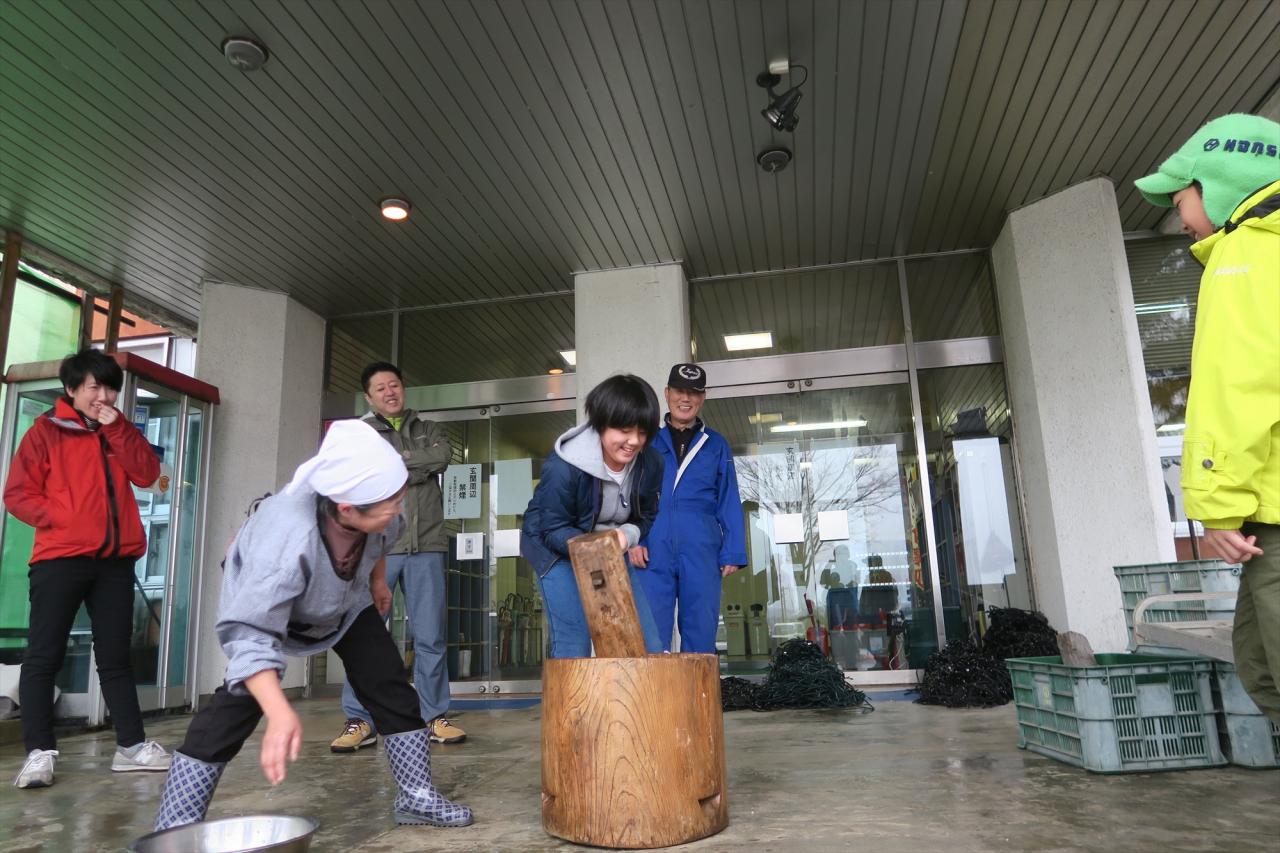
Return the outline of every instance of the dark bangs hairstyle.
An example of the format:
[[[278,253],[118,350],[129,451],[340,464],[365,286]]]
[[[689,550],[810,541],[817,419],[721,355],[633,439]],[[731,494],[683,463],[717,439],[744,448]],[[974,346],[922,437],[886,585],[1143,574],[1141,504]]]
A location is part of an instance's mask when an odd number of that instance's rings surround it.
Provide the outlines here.
[[[374,375],[381,372],[389,372],[395,375],[398,380],[403,384],[403,377],[399,367],[388,362],[373,362],[364,368],[361,375],[361,382],[363,390],[367,394],[369,391],[370,382]]]
[[[87,377],[91,376],[101,385],[116,391],[120,391],[123,383],[123,371],[117,362],[111,357],[96,349],[87,348],[65,358],[59,367],[59,380],[64,388],[75,390],[83,385]]]
[[[647,439],[652,439],[658,431],[660,422],[660,407],[654,390],[644,379],[631,374],[620,374],[608,378],[591,390],[586,399],[585,409],[588,422],[597,433],[602,433],[606,428],[627,429],[638,427],[645,432]]]

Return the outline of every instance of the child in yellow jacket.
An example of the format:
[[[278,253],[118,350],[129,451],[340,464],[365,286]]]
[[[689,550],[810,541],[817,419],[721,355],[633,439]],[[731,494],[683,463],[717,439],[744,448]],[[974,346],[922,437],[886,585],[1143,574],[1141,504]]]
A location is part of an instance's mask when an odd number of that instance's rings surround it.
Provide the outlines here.
[[[1197,240],[1190,250],[1205,267],[1199,292],[1182,464],[1182,485],[1187,516],[1203,523],[1206,543],[1230,561],[1244,564],[1233,633],[1235,663],[1242,683],[1259,708],[1280,726],[1280,124],[1258,116],[1232,113],[1207,123],[1153,173],[1135,184],[1152,204],[1177,207],[1186,233]]]

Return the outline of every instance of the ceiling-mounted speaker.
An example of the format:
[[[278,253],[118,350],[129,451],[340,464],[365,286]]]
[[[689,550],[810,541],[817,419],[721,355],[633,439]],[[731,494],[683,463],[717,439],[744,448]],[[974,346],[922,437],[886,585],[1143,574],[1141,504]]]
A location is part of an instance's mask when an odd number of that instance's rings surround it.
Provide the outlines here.
[[[792,159],[792,152],[787,148],[779,146],[765,149],[758,154],[756,161],[765,173],[776,173],[787,167]]]
[[[257,70],[265,64],[269,56],[268,52],[265,46],[253,39],[245,37],[230,37],[224,40],[221,47],[225,57],[232,66],[243,72],[248,72]]]

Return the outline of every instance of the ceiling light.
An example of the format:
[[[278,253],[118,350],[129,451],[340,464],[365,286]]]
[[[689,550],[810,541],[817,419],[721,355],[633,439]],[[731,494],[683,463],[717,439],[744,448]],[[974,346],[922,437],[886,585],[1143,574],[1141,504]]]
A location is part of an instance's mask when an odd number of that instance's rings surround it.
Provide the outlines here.
[[[1169,433],[1185,431],[1185,424],[1181,423],[1169,423],[1161,426],[1157,428],[1157,432]]]
[[[781,423],[783,419],[781,412],[763,412],[756,414],[752,414],[748,416],[748,422],[752,424],[762,424]]]
[[[250,72],[260,69],[266,62],[269,57],[269,53],[264,45],[254,39],[246,37],[228,37],[222,43],[221,48],[224,56],[231,65],[242,72]]]
[[[798,124],[799,119],[795,112],[796,108],[802,97],[799,87],[807,81],[808,71],[804,66],[790,65],[788,69],[788,76],[791,69],[798,68],[805,72],[805,77],[797,84],[781,94],[776,93],[773,88],[781,82],[780,75],[767,71],[758,75],[756,81],[758,85],[768,90],[771,100],[768,106],[760,112],[774,129],[789,132],[793,131]]]
[[[548,375],[562,375],[565,371],[561,368],[552,368],[548,370]]]
[[[814,423],[789,423],[772,427],[770,432],[777,433],[797,432],[804,431],[835,430],[841,429],[865,427],[868,422],[864,420],[849,420],[845,421],[838,421]]]
[[[380,200],[379,205],[382,216],[387,219],[393,221],[400,221],[406,219],[409,215],[411,208],[410,203],[405,199],[394,197],[390,197]]]
[[[765,149],[758,154],[756,159],[757,163],[766,173],[773,174],[782,170],[792,161],[792,152],[784,146],[776,146]]]
[[[724,336],[725,346],[728,351],[737,351],[773,348],[772,332],[760,332],[758,333],[749,333]]]
[[[572,367],[576,367],[576,350],[569,350],[567,351],[559,351],[560,355],[567,365]]]

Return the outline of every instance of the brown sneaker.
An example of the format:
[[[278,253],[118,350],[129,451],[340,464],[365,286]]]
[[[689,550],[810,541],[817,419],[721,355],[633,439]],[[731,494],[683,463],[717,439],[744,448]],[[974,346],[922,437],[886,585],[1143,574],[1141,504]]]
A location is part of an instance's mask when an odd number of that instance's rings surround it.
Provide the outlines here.
[[[377,740],[377,735],[370,724],[360,719],[354,718],[347,720],[340,736],[331,742],[331,751],[335,753],[352,753],[364,747],[376,744]]]
[[[430,740],[438,743],[449,744],[460,743],[466,739],[466,733],[459,726],[444,718],[438,718],[430,725]]]

